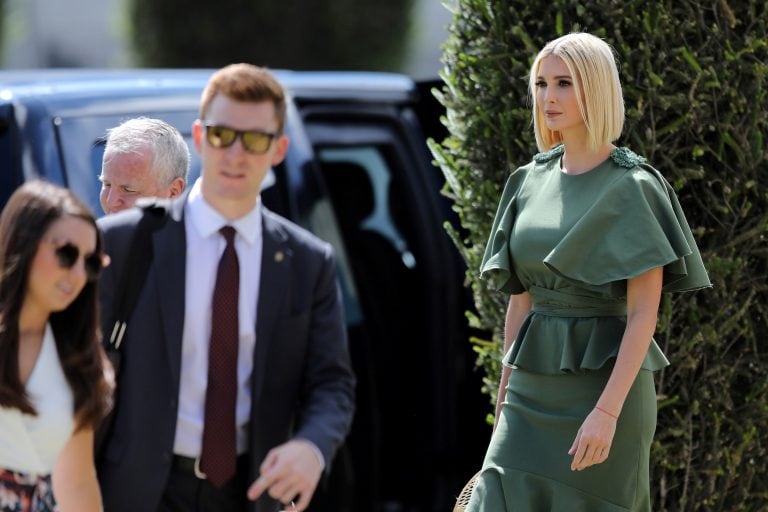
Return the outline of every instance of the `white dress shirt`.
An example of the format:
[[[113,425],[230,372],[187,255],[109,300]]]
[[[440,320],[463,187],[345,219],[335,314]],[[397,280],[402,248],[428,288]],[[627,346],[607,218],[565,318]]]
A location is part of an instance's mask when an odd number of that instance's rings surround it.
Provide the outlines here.
[[[185,208],[186,254],[186,283],[178,416],[173,453],[189,457],[197,457],[201,455],[208,368],[208,357],[210,340],[212,301],[219,261],[227,242],[218,230],[225,225],[230,225],[236,229],[235,243],[239,264],[239,316],[238,391],[236,409],[237,453],[242,454],[248,450],[248,428],[251,406],[251,378],[256,337],[256,317],[258,304],[263,241],[260,197],[254,208],[244,216],[233,221],[228,221],[203,199],[199,178],[190,191]]]

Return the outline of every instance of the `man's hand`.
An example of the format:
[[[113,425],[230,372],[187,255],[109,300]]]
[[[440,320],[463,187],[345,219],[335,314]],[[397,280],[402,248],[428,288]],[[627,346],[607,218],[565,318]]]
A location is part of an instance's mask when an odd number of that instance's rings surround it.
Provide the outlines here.
[[[285,505],[289,505],[295,500],[295,510],[302,511],[307,508],[319,481],[322,471],[322,467],[314,448],[307,440],[292,440],[272,449],[267,455],[260,468],[260,477],[249,487],[247,495],[250,500],[257,500],[264,491],[268,491],[269,496]]]

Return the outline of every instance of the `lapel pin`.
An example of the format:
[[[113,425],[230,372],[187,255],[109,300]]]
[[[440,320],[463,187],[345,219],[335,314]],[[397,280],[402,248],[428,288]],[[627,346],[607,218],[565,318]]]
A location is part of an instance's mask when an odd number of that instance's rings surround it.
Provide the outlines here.
[[[279,263],[283,261],[284,257],[284,253],[282,251],[278,251],[274,254],[274,258],[275,262]]]

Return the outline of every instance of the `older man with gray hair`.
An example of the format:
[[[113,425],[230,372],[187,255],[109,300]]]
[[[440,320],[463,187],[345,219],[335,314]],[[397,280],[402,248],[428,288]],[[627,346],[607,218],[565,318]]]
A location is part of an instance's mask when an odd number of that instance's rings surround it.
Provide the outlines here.
[[[105,213],[109,214],[131,208],[140,197],[172,198],[181,194],[186,185],[190,162],[190,152],[184,139],[176,128],[162,120],[145,117],[130,119],[107,131],[106,144],[102,162],[100,203]]]

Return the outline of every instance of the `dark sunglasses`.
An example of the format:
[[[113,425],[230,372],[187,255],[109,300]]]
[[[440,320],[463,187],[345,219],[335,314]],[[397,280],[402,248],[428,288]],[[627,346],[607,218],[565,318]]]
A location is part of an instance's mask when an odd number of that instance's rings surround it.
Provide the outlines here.
[[[254,154],[264,154],[269,148],[274,138],[278,137],[277,133],[266,132],[255,130],[236,130],[228,127],[209,124],[205,124],[206,139],[209,144],[216,148],[227,148],[233,145],[237,138],[239,137],[245,151]]]
[[[71,269],[77,262],[80,255],[80,251],[78,247],[69,242],[56,248],[55,252],[60,268]],[[86,275],[88,280],[92,281],[99,277],[102,267],[102,259],[100,255],[96,254],[84,255],[84,266]]]

